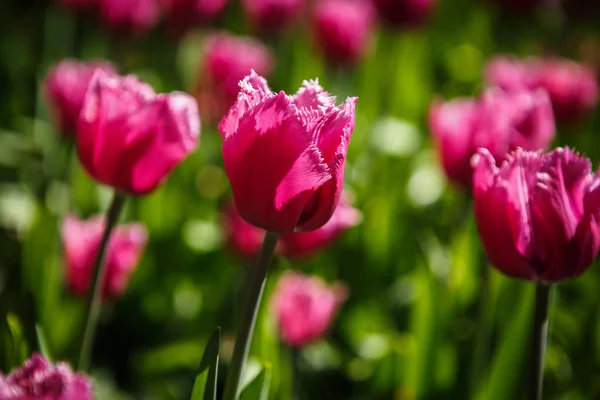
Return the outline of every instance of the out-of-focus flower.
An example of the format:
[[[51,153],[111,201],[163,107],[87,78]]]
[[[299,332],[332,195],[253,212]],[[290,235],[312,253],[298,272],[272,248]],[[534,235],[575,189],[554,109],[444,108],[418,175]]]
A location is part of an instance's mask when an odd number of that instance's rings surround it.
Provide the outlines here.
[[[74,60],[68,59],[59,62],[50,69],[44,81],[44,92],[46,100],[53,114],[56,125],[62,134],[70,136],[75,134],[79,116],[90,81],[96,69],[101,69],[109,75],[117,75],[114,67],[108,61],[97,61],[81,62]]]
[[[436,5],[436,0],[371,0],[378,11],[380,18],[392,26],[399,28],[412,28],[421,26],[427,22]]]
[[[68,286],[75,294],[83,296],[89,291],[96,257],[105,225],[105,218],[97,216],[86,221],[68,215],[64,220],[62,226],[62,237],[65,256],[66,275]],[[102,289],[102,295],[104,299],[113,298],[124,292],[131,276],[138,264],[147,241],[147,230],[142,224],[128,224],[116,227],[110,237],[105,258],[106,266],[106,272]]]
[[[339,203],[331,218],[325,225],[318,229],[308,232],[299,232],[281,235],[278,244],[278,251],[283,255],[290,258],[305,258],[325,249],[336,241],[343,232],[359,223],[362,218],[360,211],[352,207],[343,194]],[[225,215],[225,223],[229,246],[237,254],[245,258],[253,258],[258,255],[265,235],[265,231],[250,224],[241,217],[232,203],[227,209]]]
[[[313,28],[317,44],[328,59],[335,63],[352,64],[360,60],[364,55],[371,39],[374,11],[371,4],[365,0],[324,0],[315,6]]]
[[[151,87],[132,76],[111,76],[97,70],[88,89],[80,115],[76,138],[79,157],[84,167],[93,178],[102,183],[124,192],[132,194],[143,194],[153,191],[164,181],[171,170],[196,148],[199,139],[200,127],[197,104],[193,98],[185,93],[155,94]]]
[[[529,152],[519,149],[512,153],[498,168],[494,158],[486,149],[481,149],[473,159],[474,169],[474,210],[481,239],[489,259],[494,266],[507,275],[532,281],[552,283],[579,276],[589,267],[597,255],[600,244],[600,228],[598,221],[600,214],[600,179],[592,171],[590,161],[567,148],[559,148],[549,153]]]
[[[252,70],[256,71],[259,75],[268,77],[273,70],[275,61],[274,55],[265,45],[256,39],[249,37],[232,35],[225,32],[221,32],[209,37],[205,43],[202,62],[201,73],[202,78],[199,83],[198,100],[203,118],[218,122],[235,102],[239,91],[239,82],[249,75]]]
[[[227,0],[164,0],[166,11],[167,24],[172,32],[179,35],[196,25],[211,21],[221,13],[227,4]]]
[[[162,10],[162,0],[98,0],[98,5],[100,17],[103,23],[112,30],[127,34],[138,35],[147,32],[157,24],[161,16]]]
[[[335,106],[335,99],[322,89],[317,82],[305,82],[303,87],[294,96],[287,96],[283,91],[276,94],[269,89],[266,80],[253,72],[241,84],[241,90],[237,100],[218,126],[224,142],[222,148],[225,170],[231,184],[236,207],[243,218],[255,226],[277,233],[291,233],[296,230],[306,231],[315,230],[329,221],[337,206],[342,190],[347,149],[354,125],[356,98],[349,98],[340,106]]]
[[[491,60],[486,67],[486,78],[489,83],[499,86],[506,90],[521,90],[525,87],[530,89],[543,88],[547,91],[550,97],[557,122],[567,124],[576,122],[596,107],[598,100],[598,83],[594,71],[588,67],[569,60],[555,59],[526,59],[521,61],[506,57],[498,57]]]
[[[12,372],[7,376],[3,376],[0,372],[0,399],[5,400],[90,400],[94,399],[91,379],[83,374],[74,373],[69,365],[63,362],[53,365],[42,356],[34,353],[22,366]]]
[[[242,0],[242,4],[245,12],[250,21],[256,29],[263,31],[279,31],[285,29],[297,19],[305,6],[305,0]]]
[[[496,88],[490,88],[478,99],[458,99],[444,103],[437,101],[432,102],[429,118],[429,125],[438,147],[444,169],[449,179],[460,186],[467,188],[471,187],[472,175],[471,158],[479,147],[487,148],[497,160],[502,160],[510,150],[520,147],[530,150],[547,149],[554,137],[555,129],[550,101],[545,90],[505,92]]]
[[[331,325],[341,304],[346,300],[347,290],[345,286],[339,283],[335,283],[331,286],[326,285],[320,278],[313,276],[307,276],[294,272],[286,271],[279,280],[273,296],[273,311],[278,324],[281,339],[290,346],[301,347],[324,336]]]

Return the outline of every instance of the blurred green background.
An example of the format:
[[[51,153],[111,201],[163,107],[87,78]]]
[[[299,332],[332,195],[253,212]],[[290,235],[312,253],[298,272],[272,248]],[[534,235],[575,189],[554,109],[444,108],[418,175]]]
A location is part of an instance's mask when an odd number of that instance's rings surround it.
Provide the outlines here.
[[[282,36],[262,37],[277,55],[275,70],[269,82],[272,89],[295,92],[304,79],[314,78],[339,98],[358,96],[356,126],[347,159],[346,183],[363,215],[363,224],[348,231],[334,247],[304,262],[275,259],[251,353],[250,368],[269,361],[273,366],[271,399],[290,399],[293,391],[290,351],[280,343],[269,310],[269,296],[281,271],[291,268],[347,283],[351,293],[327,338],[301,350],[297,362],[304,399],[520,399],[526,369],[525,350],[528,344],[533,294],[531,285],[508,279],[491,270],[482,255],[468,196],[446,183],[425,123],[429,103],[434,96],[475,96],[482,87],[483,65],[494,54],[540,55],[550,52],[578,60],[599,53],[598,14],[589,21],[560,14],[554,8],[527,15],[507,13],[481,0],[440,0],[429,25],[406,31],[377,26],[372,47],[362,64],[344,69],[329,66],[314,49],[306,20]],[[82,323],[83,303],[64,290],[60,222],[68,211],[85,217],[106,210],[111,191],[96,185],[81,168],[73,152],[55,131],[41,93],[41,84],[50,66],[64,57],[110,59],[123,73],[130,72],[149,82],[158,91],[191,90],[203,72],[199,68],[204,39],[213,29],[251,35],[237,0],[231,1],[220,20],[177,41],[168,37],[160,27],[138,38],[125,38],[109,33],[93,19],[79,17],[45,0],[13,0],[0,3],[0,369],[6,373],[38,348],[35,323],[41,328],[54,359],[76,360],[78,326]],[[230,191],[221,161],[221,138],[214,126],[203,124],[201,147],[176,170],[161,188],[149,196],[128,201],[123,220],[138,220],[149,226],[150,243],[125,295],[104,307],[96,340],[93,371],[99,399],[187,399],[206,340],[217,325],[224,329],[219,382],[223,384],[239,309],[239,290],[248,267],[225,249],[219,212]],[[546,399],[600,399],[600,268],[595,266],[579,279],[560,285],[553,298],[546,369]],[[595,166],[600,160],[600,147],[594,137],[600,122],[596,115],[570,132],[558,132],[557,143],[572,145],[592,158]]]

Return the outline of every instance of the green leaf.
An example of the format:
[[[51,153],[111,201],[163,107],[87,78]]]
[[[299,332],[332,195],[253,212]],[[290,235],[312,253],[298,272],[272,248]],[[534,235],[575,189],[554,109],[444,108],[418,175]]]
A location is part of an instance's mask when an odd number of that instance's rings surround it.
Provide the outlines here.
[[[264,367],[260,371],[241,391],[240,395],[239,400],[267,400],[269,394],[271,375],[272,367],[270,363],[265,363]]]
[[[221,330],[219,326],[211,336],[205,348],[200,365],[198,368],[196,377],[192,393],[190,400],[216,400],[217,392],[218,363],[219,359],[220,337]]]
[[[17,316],[11,313],[6,316],[9,333],[8,340],[11,343],[7,343],[9,347],[7,361],[10,367],[14,368],[22,364],[23,361],[27,358],[28,350],[26,341],[23,336],[23,331],[22,326]]]
[[[42,354],[47,360],[51,360],[51,354],[49,350],[48,343],[48,342],[44,333],[41,326],[39,324],[35,324],[37,325],[35,326],[39,350]]]

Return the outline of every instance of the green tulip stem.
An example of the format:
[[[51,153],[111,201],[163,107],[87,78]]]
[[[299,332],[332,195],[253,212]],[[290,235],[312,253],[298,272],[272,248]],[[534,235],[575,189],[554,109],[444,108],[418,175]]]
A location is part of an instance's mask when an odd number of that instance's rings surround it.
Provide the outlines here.
[[[125,196],[115,191],[113,198],[107,213],[106,225],[104,229],[97,255],[94,264],[92,286],[88,293],[86,304],[86,323],[81,346],[78,367],[79,370],[84,371],[88,370],[95,332],[101,308],[101,294],[106,271],[105,255],[108,245],[111,233],[117,222],[126,199]]]
[[[246,300],[241,318],[241,324],[236,339],[232,358],[229,367],[223,400],[235,400],[238,398],[242,374],[251,344],[255,324],[266,282],[269,268],[279,236],[275,233],[267,232],[264,240],[259,258],[251,277],[247,283],[249,285],[246,294]]]
[[[535,307],[531,345],[529,349],[530,353],[529,393],[527,397],[528,400],[542,400],[543,388],[543,375],[548,329],[548,320],[549,302],[551,286],[549,285],[538,283],[535,290]]]

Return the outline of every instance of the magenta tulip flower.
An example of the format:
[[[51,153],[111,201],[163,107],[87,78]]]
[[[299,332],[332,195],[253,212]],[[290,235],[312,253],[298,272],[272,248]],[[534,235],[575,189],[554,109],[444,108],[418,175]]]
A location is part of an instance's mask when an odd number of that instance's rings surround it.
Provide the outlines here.
[[[329,221],[337,206],[342,190],[346,155],[354,124],[356,98],[349,98],[340,106],[335,106],[335,99],[322,89],[317,82],[306,82],[296,95],[288,96],[283,92],[273,93],[263,78],[253,72],[241,84],[241,90],[238,99],[220,123],[219,129],[224,142],[222,148],[225,170],[230,181],[236,206],[241,216],[251,224],[275,233],[290,233],[296,230],[308,231],[317,229]]]
[[[445,171],[449,179],[461,187],[470,188],[472,181],[472,170],[470,159],[479,147],[487,148],[497,160],[501,161],[510,150],[520,147],[530,150],[547,149],[554,137],[555,131],[554,121],[550,102],[545,91],[541,90],[534,91],[504,92],[498,89],[493,88],[487,90],[480,99],[458,99],[446,103],[434,102],[430,110],[429,124],[437,145]]]
[[[85,296],[89,291],[93,273],[93,269],[105,224],[105,219],[101,217],[95,217],[86,221],[80,220],[73,216],[67,216],[63,222],[62,227],[62,237],[65,255],[66,276],[68,285],[71,291],[80,296]],[[119,226],[112,231],[105,258],[106,270],[102,293],[104,300],[116,297],[125,291],[128,285],[130,277],[138,265],[147,241],[147,230],[142,224],[129,224]]]
[[[390,26],[398,28],[411,28],[420,27],[428,21],[436,5],[437,0],[371,0],[373,4],[378,11],[380,18],[387,22]]]
[[[247,17],[255,28],[262,31],[279,31],[285,29],[297,19],[305,6],[305,0],[242,0],[242,4]]]
[[[34,353],[21,367],[11,372],[8,376],[4,376],[0,372],[0,399],[5,400],[94,400],[91,378],[82,374],[74,373],[69,365],[63,362],[53,365],[42,356]]]
[[[166,14],[167,24],[171,30],[178,35],[197,25],[211,21],[221,13],[227,4],[227,0],[163,0],[166,10]]]
[[[317,44],[326,58],[334,63],[345,64],[353,64],[363,58],[370,44],[374,17],[374,11],[371,4],[366,0],[324,0],[316,5],[314,13],[313,32]]]
[[[489,62],[486,68],[486,78],[491,84],[499,86],[506,90],[522,90],[522,88],[534,89],[541,88],[545,89],[549,94],[557,122],[563,124],[572,124],[577,122],[596,108],[598,101],[598,82],[594,71],[588,67],[568,60],[556,59],[528,59],[520,61],[507,57],[497,57]]]
[[[132,76],[121,77],[108,75],[97,70],[84,100],[77,131],[77,147],[80,160],[87,172],[97,181],[129,194],[145,194],[154,190],[164,181],[171,170],[196,148],[199,139],[200,127],[197,105],[194,99],[185,93],[155,94],[151,87]]]
[[[44,92],[46,100],[52,112],[57,127],[63,135],[74,135],[76,130],[80,112],[82,108],[85,95],[95,70],[100,69],[109,75],[116,75],[116,71],[112,65],[106,61],[99,61],[81,62],[74,60],[67,59],[55,64],[49,71],[44,82]]]
[[[138,35],[145,33],[155,26],[159,21],[163,10],[162,3],[163,0],[98,0],[98,4],[100,16],[103,23],[112,30],[127,34]]]
[[[321,279],[314,276],[307,276],[294,272],[286,271],[279,280],[272,299],[274,314],[278,325],[281,338],[288,346],[302,347],[324,336],[331,325],[341,304],[346,300],[347,290],[343,284],[335,283],[329,287]]]
[[[600,214],[600,180],[597,174],[592,172],[590,160],[566,148],[558,148],[549,153],[531,152],[520,149],[515,151],[497,168],[495,158],[486,149],[480,149],[474,159],[474,210],[481,239],[489,260],[497,269],[510,276],[540,283],[553,283],[579,276],[588,269],[597,255],[600,244],[600,227],[598,221]]]

